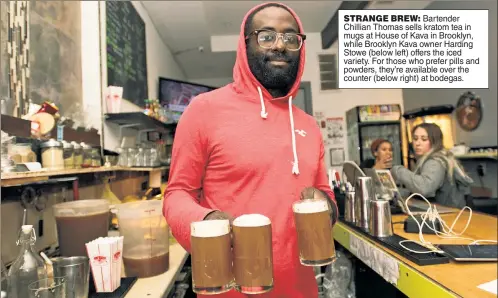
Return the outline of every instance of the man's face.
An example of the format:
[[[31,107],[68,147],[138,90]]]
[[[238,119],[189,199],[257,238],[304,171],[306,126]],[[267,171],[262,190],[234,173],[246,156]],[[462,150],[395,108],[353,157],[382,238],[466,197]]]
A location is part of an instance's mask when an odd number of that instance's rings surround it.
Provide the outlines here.
[[[257,36],[251,35],[247,42],[247,54],[249,66],[253,74],[256,78],[266,89],[283,90],[289,91],[297,78],[300,56],[300,51],[288,51],[282,39],[278,37],[276,45],[269,49],[262,48],[257,41]],[[278,33],[299,33],[299,28],[295,19],[287,10],[279,7],[268,7],[263,9],[254,15],[251,31],[265,29],[274,31]]]

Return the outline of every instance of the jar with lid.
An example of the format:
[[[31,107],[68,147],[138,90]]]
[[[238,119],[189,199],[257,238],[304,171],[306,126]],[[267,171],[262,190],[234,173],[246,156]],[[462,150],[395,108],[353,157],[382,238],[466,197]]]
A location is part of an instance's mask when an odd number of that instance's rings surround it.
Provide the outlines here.
[[[128,162],[128,152],[127,148],[117,148],[117,151],[119,155],[118,161],[118,165],[122,167],[126,167]]]
[[[145,158],[144,148],[140,147],[139,149],[138,147],[138,153],[137,153],[135,158],[135,162],[134,166],[139,167],[143,167],[145,166],[145,162],[144,158]]]
[[[41,149],[42,163],[43,168],[47,168],[55,170],[56,169],[64,169],[63,148],[63,144],[55,139],[51,139],[42,143],[40,146]]]
[[[136,158],[137,150],[134,148],[128,148],[127,159],[127,167],[134,167],[136,162]]]
[[[84,168],[91,167],[92,165],[92,151],[93,147],[90,145],[83,142],[81,144],[83,152],[83,158],[82,167]]]
[[[73,145],[74,163],[74,168],[81,168],[81,167],[83,163],[83,150],[82,146],[78,143],[73,141],[73,142],[70,143]]]
[[[11,144],[10,148],[9,149],[9,155],[12,160],[17,164],[31,162],[35,162],[37,161],[36,154],[32,151],[32,147],[31,143],[18,143],[14,144]]]
[[[101,158],[100,149],[97,147],[93,147],[91,150],[91,160],[92,158],[91,166],[94,167],[100,167],[102,166],[102,162]]]
[[[64,141],[62,141],[63,145],[63,149],[64,167],[67,169],[73,169],[74,167],[74,148],[72,144],[68,142]]]

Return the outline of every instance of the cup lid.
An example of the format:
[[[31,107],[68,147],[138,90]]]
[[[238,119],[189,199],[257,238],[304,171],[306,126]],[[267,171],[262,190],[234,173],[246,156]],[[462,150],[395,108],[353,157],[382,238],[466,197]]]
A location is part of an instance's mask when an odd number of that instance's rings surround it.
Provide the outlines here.
[[[73,149],[74,147],[72,144],[66,141],[62,141],[63,147],[65,149]]]
[[[60,142],[54,139],[49,139],[49,140],[40,144],[40,148],[45,148],[56,147],[60,148],[63,147],[63,144]]]
[[[72,141],[71,144],[72,144],[74,149],[81,149],[82,147],[80,144],[74,141]]]

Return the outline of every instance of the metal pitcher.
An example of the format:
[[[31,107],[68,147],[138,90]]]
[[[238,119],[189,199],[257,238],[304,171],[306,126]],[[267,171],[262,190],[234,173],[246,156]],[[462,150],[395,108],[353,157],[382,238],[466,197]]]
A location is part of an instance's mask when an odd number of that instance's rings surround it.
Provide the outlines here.
[[[392,220],[391,215],[390,202],[387,200],[374,200],[370,201],[369,220],[369,232],[372,236],[377,237],[388,237],[393,235]]]
[[[359,177],[356,182],[355,191],[355,215],[356,219],[355,224],[359,227],[367,231],[368,231],[369,215],[369,202],[375,199],[375,192],[373,182],[371,177]]]
[[[348,191],[346,192],[345,201],[345,205],[344,218],[346,222],[349,222],[355,224],[356,220],[355,207],[355,192],[353,191]]]

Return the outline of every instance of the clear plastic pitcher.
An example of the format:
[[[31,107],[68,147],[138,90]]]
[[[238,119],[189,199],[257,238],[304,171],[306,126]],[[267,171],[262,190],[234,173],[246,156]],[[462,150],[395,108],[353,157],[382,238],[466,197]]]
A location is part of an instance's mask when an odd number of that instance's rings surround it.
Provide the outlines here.
[[[126,274],[127,276],[148,277],[158,275],[167,271],[169,267],[169,228],[162,213],[162,200],[148,200],[121,204],[116,206],[120,235],[124,237],[123,254],[123,258]]]
[[[100,237],[107,237],[109,228],[109,203],[105,200],[79,200],[53,205],[56,222],[60,251],[61,255],[65,257],[82,256],[87,256],[85,244]]]

